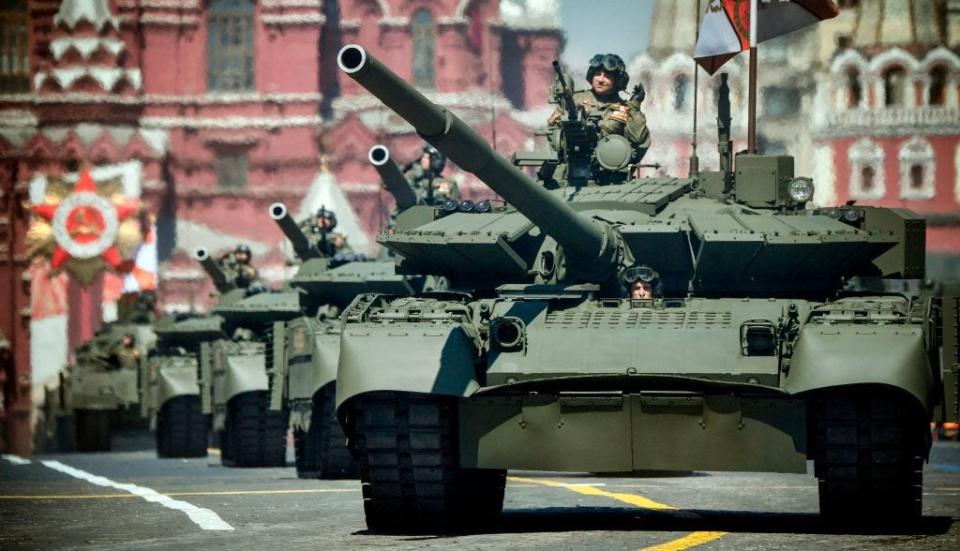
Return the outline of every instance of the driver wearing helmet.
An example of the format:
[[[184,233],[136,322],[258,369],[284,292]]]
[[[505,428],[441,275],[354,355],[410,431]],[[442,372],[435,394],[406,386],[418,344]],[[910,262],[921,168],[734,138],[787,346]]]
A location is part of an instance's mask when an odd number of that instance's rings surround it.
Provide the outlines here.
[[[337,218],[334,211],[322,207],[317,210],[313,218],[301,223],[301,228],[307,236],[312,245],[321,251],[326,257],[332,257],[340,253],[348,253],[352,251],[346,240],[346,235],[334,231],[337,226]]]
[[[251,264],[252,256],[251,248],[246,243],[240,243],[235,247],[234,251],[223,256],[219,262],[222,269],[227,273],[232,275],[234,280],[235,285],[239,288],[248,288],[254,283],[259,281],[259,274],[257,269]]]
[[[649,266],[643,265],[629,267],[624,273],[623,278],[627,288],[628,299],[650,299],[661,295],[659,274]]]
[[[624,101],[619,94],[626,90],[629,79],[624,62],[617,54],[596,54],[590,61],[585,80],[592,86],[590,90],[578,91],[573,94],[574,101],[591,118],[596,118],[601,135],[619,134],[627,138],[640,158],[650,146],[651,141],[645,118],[641,110],[641,104],[645,96],[642,84],[633,87],[631,99]],[[557,125],[565,113],[559,106],[549,117],[548,122],[550,126]]]
[[[442,153],[431,145],[427,144],[418,160],[405,166],[404,172],[413,187],[418,190],[426,204],[433,205],[441,204],[447,200],[460,201],[460,193],[456,182],[443,177],[442,173],[445,167],[446,159]]]

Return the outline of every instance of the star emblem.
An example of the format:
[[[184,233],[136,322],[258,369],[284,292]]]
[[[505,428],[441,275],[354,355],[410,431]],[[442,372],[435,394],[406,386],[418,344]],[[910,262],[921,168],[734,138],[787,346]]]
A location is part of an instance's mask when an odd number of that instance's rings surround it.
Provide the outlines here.
[[[117,240],[121,224],[137,212],[137,206],[128,202],[114,202],[98,193],[88,169],[84,168],[72,193],[55,202],[48,202],[32,206],[32,211],[49,225],[54,240],[50,267],[57,270],[65,266],[72,269],[72,265],[85,266],[82,270],[70,269],[83,280],[91,281],[96,270],[92,274],[90,268],[101,264],[96,260],[101,260],[116,271],[127,272],[133,267],[133,261],[123,258],[117,246]]]

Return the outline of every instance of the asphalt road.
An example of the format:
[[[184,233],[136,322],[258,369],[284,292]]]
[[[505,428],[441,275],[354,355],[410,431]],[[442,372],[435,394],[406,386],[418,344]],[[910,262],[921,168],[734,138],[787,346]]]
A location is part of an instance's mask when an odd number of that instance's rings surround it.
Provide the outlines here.
[[[485,532],[450,536],[387,536],[369,533],[365,527],[358,481],[297,480],[294,468],[230,469],[219,466],[219,456],[187,460],[158,460],[152,450],[129,450],[135,438],[116,447],[129,449],[103,454],[59,454],[24,459],[8,456],[0,457],[0,549],[146,549],[346,549],[350,548],[431,549],[521,548],[526,549],[640,549],[661,545],[663,549],[860,549],[881,547],[892,549],[960,549],[960,443],[939,441],[925,470],[924,521],[909,529],[888,528],[871,533],[840,533],[818,521],[816,484],[812,476],[763,474],[700,473],[632,478],[557,475],[548,473],[510,472],[503,516]]]

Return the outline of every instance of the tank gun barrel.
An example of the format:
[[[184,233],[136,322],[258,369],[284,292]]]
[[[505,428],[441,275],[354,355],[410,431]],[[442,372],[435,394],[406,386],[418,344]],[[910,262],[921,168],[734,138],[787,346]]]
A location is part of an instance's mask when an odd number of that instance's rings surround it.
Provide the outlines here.
[[[225,293],[235,288],[235,285],[228,279],[226,275],[214,259],[210,255],[208,251],[203,247],[198,247],[194,252],[194,257],[201,265],[213,282],[218,292]]]
[[[448,110],[435,104],[374,58],[359,45],[352,44],[343,47],[338,54],[338,64],[342,71],[361,85],[414,127],[423,138],[436,147],[461,168],[472,173],[540,228],[557,241],[578,268],[607,260],[609,266],[619,260],[615,232],[612,228],[578,214],[562,199],[535,182],[508,160],[495,153],[484,139],[459,118]],[[604,269],[602,276],[587,276],[591,279],[610,276],[610,269]]]
[[[278,225],[283,233],[292,244],[295,254],[301,259],[305,259],[311,256],[312,248],[309,240],[290,214],[284,203],[278,202],[272,204],[269,208],[269,215]]]
[[[396,202],[398,210],[404,210],[416,205],[418,201],[417,193],[403,174],[400,168],[393,159],[386,146],[378,144],[369,149],[368,159],[378,172],[386,189],[392,194]]]

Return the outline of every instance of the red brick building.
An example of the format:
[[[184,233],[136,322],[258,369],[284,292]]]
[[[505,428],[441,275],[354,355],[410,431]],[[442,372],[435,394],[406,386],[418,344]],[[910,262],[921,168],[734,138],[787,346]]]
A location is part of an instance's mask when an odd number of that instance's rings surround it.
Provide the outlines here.
[[[23,239],[28,219],[21,204],[43,199],[43,177],[72,174],[84,163],[125,179],[124,191],[157,215],[161,303],[169,310],[208,306],[210,285],[188,254],[199,245],[218,253],[246,241],[268,283],[278,283],[287,272],[281,234],[265,213],[271,203],[282,200],[301,215],[323,205],[337,207],[341,226],[357,249],[375,252],[374,239],[392,205],[365,158],[373,143],[387,143],[401,162],[415,157],[423,144],[411,129],[337,71],[335,57],[342,44],[358,42],[438,102],[448,104],[505,152],[531,147],[532,128],[547,118],[547,91],[552,81],[550,62],[558,56],[563,41],[553,0],[504,0],[509,9],[501,10],[501,0],[5,0],[0,7],[0,203],[5,210],[0,221],[1,292],[16,306],[0,326],[14,360],[3,360],[9,389],[13,380],[30,381],[27,333],[31,300]],[[103,281],[84,290],[70,283],[70,343],[86,340],[99,323]],[[34,360],[34,383],[64,363],[47,352]],[[453,166],[447,168],[468,196],[486,191]],[[45,288],[59,283],[41,276]]]

